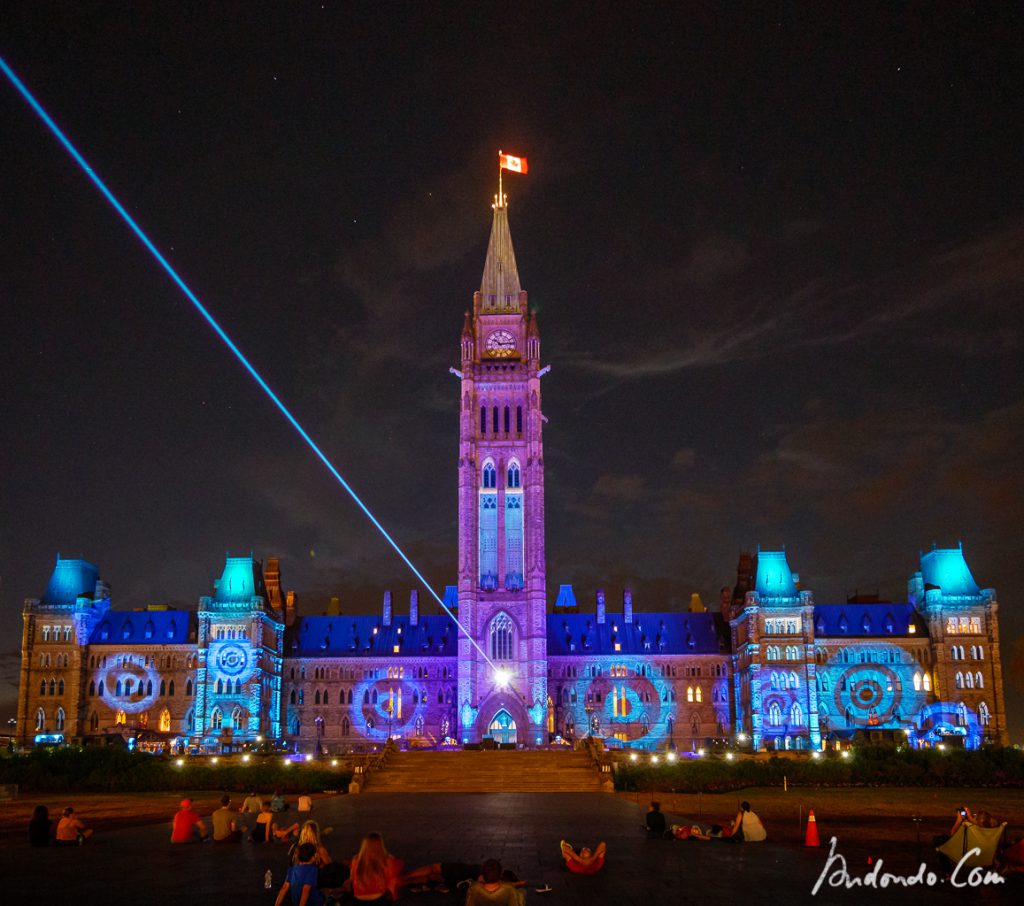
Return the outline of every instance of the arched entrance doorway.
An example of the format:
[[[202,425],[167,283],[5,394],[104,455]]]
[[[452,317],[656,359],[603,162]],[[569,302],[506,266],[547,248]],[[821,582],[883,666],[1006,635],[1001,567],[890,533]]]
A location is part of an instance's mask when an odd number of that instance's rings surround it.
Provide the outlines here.
[[[517,741],[517,725],[507,710],[501,709],[494,717],[489,726],[489,731],[496,743],[503,744],[515,744]]]

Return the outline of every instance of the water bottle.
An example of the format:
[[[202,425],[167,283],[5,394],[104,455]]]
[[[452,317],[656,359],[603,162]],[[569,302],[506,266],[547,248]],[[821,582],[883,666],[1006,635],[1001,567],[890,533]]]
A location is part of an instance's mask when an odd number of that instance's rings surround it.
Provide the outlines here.
[[[272,873],[270,869],[267,869],[264,876],[264,888],[268,890],[272,889]]]

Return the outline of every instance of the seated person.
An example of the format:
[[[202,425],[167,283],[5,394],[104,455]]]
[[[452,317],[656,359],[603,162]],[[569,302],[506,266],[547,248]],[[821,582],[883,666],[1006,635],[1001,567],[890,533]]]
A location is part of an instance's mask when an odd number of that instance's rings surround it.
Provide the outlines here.
[[[751,809],[749,802],[743,801],[737,814],[728,839],[732,842],[763,842],[767,837],[766,831],[760,819]]]
[[[945,873],[950,874],[954,868],[956,855],[951,858],[947,844],[963,830],[974,827],[988,830],[999,828],[1000,824],[987,811],[981,810],[974,815],[967,806],[961,806],[958,810],[953,824],[948,834],[934,837],[933,842],[938,852],[939,859]],[[978,850],[964,865],[971,866],[978,864],[991,864],[995,852],[990,854],[984,851],[986,848],[980,844]],[[958,842],[954,848],[956,854],[960,853]],[[998,844],[994,839],[991,844],[994,849]]]
[[[660,803],[653,800],[650,804],[650,808],[646,815],[645,826],[648,836],[660,838],[665,836],[666,828],[666,820],[663,813],[660,810]]]
[[[562,855],[568,869],[574,873],[586,875],[597,873],[602,868],[605,860],[606,846],[604,842],[600,842],[594,850],[584,847],[577,853],[569,843],[563,840],[560,845]]]
[[[172,825],[171,844],[198,842],[207,838],[206,827],[199,814],[192,809],[192,800],[187,798],[180,801],[180,808],[173,818]]]
[[[278,790],[275,790],[270,804],[271,806],[271,810],[276,813],[283,812],[288,810],[288,806],[285,799]]]
[[[270,842],[276,830],[276,826],[273,821],[273,815],[269,802],[265,803],[261,803],[260,811],[256,818],[255,824],[251,836],[252,843],[263,843]]]
[[[372,833],[363,838],[359,851],[351,860],[348,886],[356,900],[364,902],[382,901],[386,898],[393,900],[398,899],[403,862],[387,852],[382,836],[378,833]]]
[[[37,805],[34,810],[28,826],[29,844],[34,847],[49,846],[53,829],[53,821],[49,819],[47,805]]]
[[[298,797],[297,808],[299,812],[311,812],[313,808],[311,797],[306,793],[304,793]]]
[[[230,796],[224,795],[221,799],[221,808],[214,811],[212,816],[213,832],[213,842],[218,843],[239,843],[242,838],[242,829],[236,823],[234,813],[230,808]]]
[[[74,808],[69,806],[64,809],[62,817],[57,825],[55,843],[59,846],[78,845],[87,841],[93,835],[93,830],[87,827],[74,813]]]
[[[318,871],[315,864],[316,848],[313,844],[306,843],[299,846],[297,852],[297,862],[288,869],[285,880],[275,902],[275,906],[282,906],[289,892],[292,906],[320,906],[325,901],[318,888]]]
[[[515,906],[523,906],[524,902],[523,894],[513,884],[503,880],[501,863],[491,858],[483,863],[481,873],[481,879],[472,883],[469,888],[465,902],[467,906]]]

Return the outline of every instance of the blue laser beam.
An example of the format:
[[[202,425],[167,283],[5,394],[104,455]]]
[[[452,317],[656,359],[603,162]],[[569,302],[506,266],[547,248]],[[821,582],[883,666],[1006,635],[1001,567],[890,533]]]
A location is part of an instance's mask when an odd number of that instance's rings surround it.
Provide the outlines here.
[[[493,661],[459,621],[408,557],[268,384],[126,210],[2,57],[0,57],[0,69],[56,138],[179,288],[309,447],[442,608],[451,618],[492,669],[497,669]]]

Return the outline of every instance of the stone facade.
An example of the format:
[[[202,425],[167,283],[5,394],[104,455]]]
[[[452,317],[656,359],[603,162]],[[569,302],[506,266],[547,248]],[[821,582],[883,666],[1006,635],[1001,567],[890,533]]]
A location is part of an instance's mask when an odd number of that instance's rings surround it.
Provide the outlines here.
[[[593,612],[581,612],[571,586],[563,586],[548,610],[544,523],[544,458],[539,325],[519,281],[504,195],[495,198],[491,235],[481,285],[464,320],[460,345],[457,485],[459,516],[457,584],[447,587],[437,614],[421,614],[417,590],[410,594],[408,612],[398,615],[386,590],[380,615],[299,615],[295,593],[283,593],[278,562],[229,557],[211,596],[200,598],[197,610],[112,611],[109,589],[92,563],[59,558],[44,596],[25,602],[17,735],[24,742],[52,734],[75,740],[120,735],[150,745],[180,745],[217,750],[268,737],[302,751],[341,751],[380,744],[391,734],[423,746],[489,741],[531,746],[591,734],[645,748],[696,749],[717,740],[747,740],[756,748],[815,748],[860,731],[905,732],[914,746],[956,737],[968,746],[1006,739],[995,591],[978,588],[959,549],[924,554],[902,605],[855,597],[842,604],[817,604],[790,569],[784,551],[741,555],[735,590],[723,589],[720,612],[634,612],[630,591],[623,590],[621,610],[607,611],[604,590],[596,589]]]

